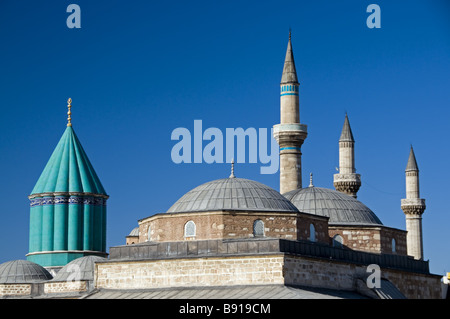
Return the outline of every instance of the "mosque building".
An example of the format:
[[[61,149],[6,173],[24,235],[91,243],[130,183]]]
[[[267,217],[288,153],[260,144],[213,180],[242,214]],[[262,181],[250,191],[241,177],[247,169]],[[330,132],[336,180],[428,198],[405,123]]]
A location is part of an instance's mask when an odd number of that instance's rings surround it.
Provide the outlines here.
[[[280,147],[280,192],[258,182],[243,178],[234,172],[234,163],[229,177],[207,182],[189,191],[169,207],[167,211],[142,218],[126,238],[124,245],[111,247],[106,254],[106,202],[108,197],[71,125],[70,98],[68,125],[30,196],[30,242],[27,260],[11,261],[0,265],[0,298],[293,298],[442,298],[441,276],[429,273],[429,262],[423,259],[422,215],[426,207],[419,191],[419,171],[414,152],[411,148],[405,172],[406,198],[400,201],[406,220],[406,231],[384,225],[374,212],[356,198],[362,182],[355,169],[355,139],[346,113],[339,142],[339,173],[334,175],[334,189],[315,187],[311,173],[309,184],[302,182],[301,147],[308,135],[307,125],[300,123],[299,86],[290,33],[280,85],[280,123],[273,127],[274,136]]]

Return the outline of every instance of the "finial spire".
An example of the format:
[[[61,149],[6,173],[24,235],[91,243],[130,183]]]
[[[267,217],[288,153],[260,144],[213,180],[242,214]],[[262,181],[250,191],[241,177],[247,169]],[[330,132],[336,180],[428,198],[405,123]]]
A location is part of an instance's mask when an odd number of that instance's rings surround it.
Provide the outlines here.
[[[291,41],[291,28],[289,28],[289,41]]]
[[[70,126],[72,126],[71,121],[71,106],[72,100],[70,97],[67,102],[68,104],[68,120],[67,118],[68,122],[67,124],[68,128]]]
[[[234,171],[234,159],[232,159],[231,162],[231,173],[229,177],[230,178],[235,178]]]
[[[313,182],[313,173],[310,173],[310,182],[309,187],[314,187]]]

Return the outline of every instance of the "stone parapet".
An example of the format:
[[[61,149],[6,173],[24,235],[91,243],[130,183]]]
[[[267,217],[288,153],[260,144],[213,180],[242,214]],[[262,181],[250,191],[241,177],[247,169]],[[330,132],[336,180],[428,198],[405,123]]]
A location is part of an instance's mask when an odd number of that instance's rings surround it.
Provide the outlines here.
[[[323,244],[304,241],[281,239],[265,238],[263,239],[213,240],[197,241],[163,242],[159,243],[151,242],[129,245],[110,247],[110,259],[107,261],[103,261],[96,263],[99,264],[118,261],[168,259],[187,258],[210,257],[224,257],[248,255],[289,254],[356,264],[376,264],[382,267],[417,273],[429,274],[429,261],[417,260],[409,256],[390,254],[384,254],[355,251],[349,249],[334,247]]]

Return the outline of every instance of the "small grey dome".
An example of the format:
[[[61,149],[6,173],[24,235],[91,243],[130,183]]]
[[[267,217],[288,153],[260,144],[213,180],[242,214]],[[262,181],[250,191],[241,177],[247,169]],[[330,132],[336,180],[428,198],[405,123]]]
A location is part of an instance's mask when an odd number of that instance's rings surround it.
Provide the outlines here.
[[[33,262],[26,260],[15,260],[6,262],[0,265],[0,283],[27,283],[39,281],[44,281],[52,279],[51,274],[43,267]]]
[[[287,192],[283,195],[295,205],[299,211],[317,215],[329,217],[329,225],[382,225],[382,223],[376,215],[366,206],[363,203],[352,197],[343,193],[330,189],[315,187],[308,187]]]
[[[86,257],[81,257],[74,260],[69,263],[62,268],[56,275],[53,280],[56,281],[68,281],[75,280],[73,281],[89,280],[93,281],[94,277],[94,270],[95,262],[107,260],[105,258],[97,256],[84,256]]]
[[[129,234],[128,236],[139,236],[139,227],[135,227]]]
[[[233,177],[233,178],[220,179],[205,183],[195,188],[184,195],[167,211],[168,213],[209,211],[220,210],[261,211],[288,212],[298,212],[295,206],[288,200],[275,190],[261,183],[251,180]]]

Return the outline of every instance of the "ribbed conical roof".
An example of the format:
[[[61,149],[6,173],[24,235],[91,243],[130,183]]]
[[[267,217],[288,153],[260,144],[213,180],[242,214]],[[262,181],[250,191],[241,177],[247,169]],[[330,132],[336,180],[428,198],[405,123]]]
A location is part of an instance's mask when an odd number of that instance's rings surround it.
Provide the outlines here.
[[[405,171],[419,171],[417,163],[413,149],[413,148],[411,145],[410,153],[406,169]]]
[[[347,114],[346,113],[344,124],[339,141],[342,142],[354,142],[354,138],[352,132],[349,122]]]
[[[287,48],[286,54],[283,71],[281,82],[281,84],[286,83],[298,83],[298,80],[295,65],[290,34],[289,36],[289,40]]]
[[[85,152],[72,127],[68,126],[65,131],[55,149],[41,175],[32,191],[31,195],[44,193],[61,192],[89,193],[107,195],[98,177]]]

